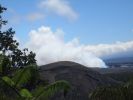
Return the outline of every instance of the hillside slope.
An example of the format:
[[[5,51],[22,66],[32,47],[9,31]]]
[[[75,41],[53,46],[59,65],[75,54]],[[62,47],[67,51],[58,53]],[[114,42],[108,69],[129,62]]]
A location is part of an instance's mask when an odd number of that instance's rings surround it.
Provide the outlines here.
[[[42,80],[48,80],[50,84],[51,83],[58,80],[66,80],[70,83],[72,87],[70,91],[65,98],[60,94],[62,93],[57,94],[52,100],[88,100],[88,97],[89,93],[97,87],[99,86],[112,85],[117,84],[117,82],[110,78],[104,76],[95,71],[94,71],[90,68],[88,68],[84,66],[73,62],[63,61],[62,62],[58,62],[50,64],[44,65],[45,66],[40,66],[40,75]]]
[[[133,80],[133,67],[115,67],[111,68],[96,68],[92,69],[95,70],[100,73],[104,75],[105,76],[107,76],[119,81],[126,82],[131,81],[129,80]]]

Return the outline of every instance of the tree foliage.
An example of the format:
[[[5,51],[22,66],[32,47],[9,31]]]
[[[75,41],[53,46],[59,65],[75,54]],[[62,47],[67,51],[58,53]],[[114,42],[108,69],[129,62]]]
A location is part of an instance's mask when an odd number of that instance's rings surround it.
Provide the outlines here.
[[[44,84],[42,81],[40,81],[39,73],[37,67],[35,57],[36,56],[34,52],[30,51],[30,53],[27,48],[26,48],[22,50],[19,49],[19,43],[14,39],[15,31],[14,32],[12,28],[10,28],[6,30],[2,30],[2,26],[7,24],[7,21],[3,20],[2,15],[2,13],[7,9],[0,5],[0,100],[44,100],[44,98],[48,99],[49,97],[54,95],[57,92],[61,90],[65,93],[68,92],[68,91],[70,87],[68,82],[64,81],[59,81],[52,84],[50,84],[46,86]]]
[[[49,97],[51,97],[56,93],[61,90],[63,90],[64,94],[65,97],[65,94],[69,91],[70,87],[69,83],[66,81],[56,81],[56,82],[45,87],[41,86],[40,86],[37,88],[36,89],[33,93],[35,96],[34,100],[49,100]]]
[[[98,88],[92,92],[89,96],[91,100],[133,100],[133,82],[129,82],[121,86],[117,86],[113,87],[112,86],[106,87],[102,87]]]
[[[11,63],[8,57],[2,54],[0,54],[0,75],[2,75],[3,76],[8,74],[11,67]]]
[[[31,71],[31,69],[33,70],[35,68],[33,66],[29,66],[29,67],[26,67],[25,70],[21,69],[20,68],[19,72],[20,70],[20,75],[19,73],[14,74],[14,77],[13,75],[12,80],[10,77],[6,76],[2,77],[0,81],[0,91],[1,95],[6,98],[7,96],[7,98],[12,95],[12,98],[14,98],[14,100],[19,100],[17,99],[22,100],[49,100],[49,97],[51,97],[56,93],[60,91],[63,91],[65,95],[66,94],[70,88],[70,86],[68,82],[64,81],[58,81],[54,83],[50,84],[46,86],[45,86],[41,84],[37,84],[37,86],[31,90],[29,90],[26,86],[26,84],[28,84],[32,77],[30,77],[34,75],[33,71]],[[4,100],[6,99],[2,99],[0,100]],[[38,72],[37,70],[36,74]],[[32,85],[31,83],[30,86]],[[33,67],[32,69],[31,67],[32,67]],[[28,68],[30,69],[27,69]],[[25,77],[27,78],[24,78]],[[22,70],[21,72],[20,69],[21,71]]]
[[[10,28],[6,30],[2,30],[2,26],[7,24],[7,21],[3,20],[2,15],[2,13],[7,9],[5,8],[0,5],[0,53],[3,55],[7,56],[9,59],[11,63],[12,67],[22,67],[30,64],[34,64],[32,63],[36,64],[35,55],[36,57],[35,53],[31,52],[33,51],[28,51],[28,49],[27,48],[23,49],[24,50],[19,49],[19,42],[18,44],[17,40],[14,39],[15,31],[12,30],[14,29]]]
[[[14,100],[14,98],[17,100],[17,98],[21,97],[20,96],[18,91],[15,91],[17,90],[13,87],[15,86],[11,86],[14,84],[11,82],[11,79],[6,77],[2,77],[4,78],[0,78],[0,100]]]
[[[35,65],[30,65],[26,67],[18,70],[14,73],[14,77],[12,78],[15,83],[16,88],[17,87],[21,87],[19,88],[27,86],[28,83],[29,86],[25,88],[30,88],[31,86],[36,85],[39,77],[39,72],[38,74],[37,66]]]

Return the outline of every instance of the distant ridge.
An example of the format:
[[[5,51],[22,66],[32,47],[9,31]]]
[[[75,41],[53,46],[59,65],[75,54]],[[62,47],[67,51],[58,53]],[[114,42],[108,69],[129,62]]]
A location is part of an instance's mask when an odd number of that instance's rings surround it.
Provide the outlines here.
[[[107,66],[112,67],[125,67],[123,66],[128,67],[133,67],[133,57],[118,57],[120,58],[116,57],[118,58],[112,58],[104,60],[104,62],[105,62]]]
[[[114,81],[113,79],[106,77],[101,74],[98,73],[100,72],[95,71],[90,68],[84,66],[80,64],[74,62],[64,61],[60,61],[62,62],[57,62],[41,66],[40,67],[40,75],[42,80],[48,80],[50,84],[51,83],[58,80],[65,80],[69,82],[71,84],[72,88],[71,90],[66,97],[65,99],[62,94],[58,94],[54,96],[55,97],[50,99],[52,100],[88,100],[88,97],[89,93],[97,87],[100,86],[113,85],[117,84],[117,81]]]

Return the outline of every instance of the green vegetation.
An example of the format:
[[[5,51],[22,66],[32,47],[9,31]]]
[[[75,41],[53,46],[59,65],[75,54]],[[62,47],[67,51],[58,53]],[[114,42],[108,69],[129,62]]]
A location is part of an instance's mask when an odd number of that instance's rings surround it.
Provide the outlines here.
[[[22,50],[19,49],[19,44],[14,38],[15,30],[14,32],[12,28],[10,28],[6,30],[2,29],[2,26],[7,24],[7,21],[3,20],[2,15],[2,13],[7,9],[5,8],[0,5],[0,50],[1,56],[7,57],[8,59],[9,60],[10,60],[10,64],[10,66],[15,67],[22,67],[26,66],[30,64],[36,64],[35,55],[36,54],[31,51],[29,52],[27,48],[25,48]],[[6,62],[4,65],[6,64],[7,63],[7,64],[9,63]]]
[[[133,100],[133,74],[132,72],[128,73],[130,72],[123,72],[119,73],[114,73],[104,74],[104,75],[112,78],[118,81],[122,82],[122,84],[115,86],[101,87],[94,90],[89,96],[91,100]]]
[[[111,87],[113,86],[106,87],[102,87],[98,88],[92,92],[89,96],[91,100],[133,100],[133,82],[131,81],[123,85],[119,86]]]
[[[129,81],[132,80],[133,80],[133,72],[122,72],[118,73],[110,73],[104,74],[107,76],[112,78],[112,79],[124,82],[124,83]]]
[[[123,85],[114,87],[110,86],[111,87],[104,87],[98,88],[92,92],[90,96],[92,100],[133,100],[133,72],[121,72],[119,73],[113,73],[105,74],[105,75],[114,79],[118,81],[124,82],[123,83]]]
[[[35,52],[34,54],[31,50],[30,53],[27,48],[23,49],[24,50],[19,49],[19,44],[14,38],[14,36],[15,32],[10,28],[7,30],[6,31],[2,30],[2,26],[5,25],[6,25],[7,21],[4,21],[2,17],[2,13],[7,9],[0,5],[0,100],[47,100],[52,96],[59,91],[65,92],[64,93],[64,97],[70,88],[69,83],[65,81],[58,81],[54,83],[46,85],[46,82],[41,81],[40,78],[39,73],[36,62],[35,57]]]

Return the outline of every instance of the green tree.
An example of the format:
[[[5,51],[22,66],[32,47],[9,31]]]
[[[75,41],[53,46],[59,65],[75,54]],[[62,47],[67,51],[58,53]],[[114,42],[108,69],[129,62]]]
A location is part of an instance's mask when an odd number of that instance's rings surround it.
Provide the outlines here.
[[[19,44],[14,38],[15,31],[11,30],[13,29],[11,28],[5,31],[2,31],[2,26],[5,25],[6,25],[7,21],[4,21],[1,14],[7,9],[5,8],[0,5],[0,94],[0,100],[40,100],[49,99],[49,97],[53,96],[55,93],[61,90],[63,90],[64,94],[68,91],[70,87],[68,82],[64,81],[58,81],[52,84],[46,85],[45,86],[43,82],[39,82],[40,80],[39,74],[36,63],[35,56],[37,55],[31,51],[29,52],[27,48],[21,50],[18,48]],[[12,69],[14,70],[10,70],[11,68]],[[10,72],[10,71],[11,71],[11,75]]]
[[[90,95],[90,99],[93,100],[126,100],[123,98],[125,98],[123,94],[122,88],[120,87],[102,87],[98,88],[91,93]]]
[[[129,81],[131,82],[127,82],[126,84],[120,85],[113,87],[115,86],[105,87],[101,87],[94,90],[89,96],[91,100],[133,100],[133,81]]]
[[[14,39],[15,31],[12,30],[14,29],[10,28],[6,30],[2,30],[2,26],[7,24],[7,21],[3,20],[2,15],[2,13],[7,9],[5,8],[0,5],[0,53],[5,56],[7,56],[11,63],[11,66],[14,67],[21,67],[26,66],[30,64],[36,64],[35,55],[36,57],[35,53],[31,52],[33,51],[28,51],[28,49],[26,48],[22,50],[19,49],[19,42],[18,44],[17,40]],[[8,62],[7,63],[8,65]]]
[[[0,31],[3,24],[4,25],[8,22],[3,20],[1,15],[6,9],[4,6],[3,8],[0,4]]]
[[[0,83],[0,91],[2,96],[0,97],[6,98],[10,98],[8,97],[12,95],[12,100],[14,97],[14,100],[19,100],[17,99],[22,100],[20,99],[25,100],[49,100],[49,98],[53,96],[56,93],[60,91],[63,91],[65,95],[68,91],[69,91],[70,87],[69,83],[65,81],[57,81],[51,84],[45,86],[41,84],[37,84],[36,82],[36,87],[32,88],[32,90],[29,90],[26,86],[26,84],[30,84],[29,83],[32,79],[33,77],[34,81],[38,79],[34,79],[33,75],[34,76],[38,74],[38,71],[37,71],[35,66],[31,65],[26,67],[22,69],[21,69],[17,72],[14,74],[12,78],[5,76],[1,78]],[[29,85],[32,86],[32,84]],[[3,100],[5,100],[4,98]]]
[[[0,54],[0,76],[8,75],[10,72],[9,73],[11,64],[9,58],[7,56]]]

